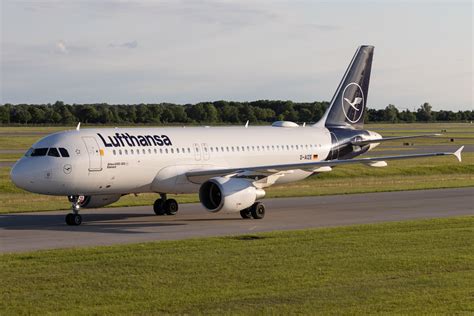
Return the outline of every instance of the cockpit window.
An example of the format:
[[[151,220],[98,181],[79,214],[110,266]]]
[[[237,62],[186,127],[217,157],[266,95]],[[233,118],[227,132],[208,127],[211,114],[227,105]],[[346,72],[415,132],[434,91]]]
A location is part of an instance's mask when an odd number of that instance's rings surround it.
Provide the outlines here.
[[[32,157],[37,156],[45,156],[48,150],[48,148],[35,148],[31,153],[31,155]]]
[[[33,148],[30,148],[25,154],[26,157],[29,157],[33,151]]]
[[[56,157],[60,157],[60,155],[57,149],[58,148],[49,148],[48,155],[49,156]]]
[[[59,148],[60,154],[61,152],[62,157],[70,157],[68,151],[64,148]]]

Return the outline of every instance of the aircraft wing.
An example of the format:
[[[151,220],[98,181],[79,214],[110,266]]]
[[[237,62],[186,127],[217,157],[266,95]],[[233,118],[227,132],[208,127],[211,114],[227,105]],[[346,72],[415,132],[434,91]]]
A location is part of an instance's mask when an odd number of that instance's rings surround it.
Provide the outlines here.
[[[186,172],[186,176],[190,179],[196,177],[196,178],[220,176],[252,171],[255,172],[259,172],[265,174],[272,174],[284,171],[298,169],[309,170],[313,170],[320,167],[329,167],[341,165],[362,163],[367,164],[381,161],[405,159],[439,156],[454,155],[461,163],[461,153],[464,147],[464,145],[454,152],[442,152],[406,155],[388,156],[369,158],[364,158],[341,160],[333,160],[312,162],[288,164],[272,165],[253,166],[230,168],[218,169],[194,170]]]
[[[355,146],[359,146],[366,145],[372,143],[379,143],[383,142],[396,140],[407,139],[425,137],[433,137],[440,136],[443,134],[424,134],[420,135],[404,136],[391,137],[387,137],[375,139],[359,140],[351,141],[350,143]]]

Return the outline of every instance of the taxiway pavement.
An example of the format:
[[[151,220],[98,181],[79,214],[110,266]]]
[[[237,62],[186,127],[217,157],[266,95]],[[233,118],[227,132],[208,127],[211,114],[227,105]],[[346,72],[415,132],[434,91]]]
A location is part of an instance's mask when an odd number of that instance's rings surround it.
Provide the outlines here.
[[[463,215],[474,215],[474,188],[408,191],[328,196],[272,199],[263,200],[267,210],[266,217],[261,220],[243,220],[238,213],[231,214],[211,213],[207,212],[198,204],[182,204],[177,216],[155,216],[151,206],[96,209],[85,209],[81,211],[84,223],[80,226],[67,226],[63,220],[67,211],[43,212],[0,215],[0,253],[19,252],[33,250],[132,243],[162,240],[174,240],[199,237],[231,235],[280,230],[288,230],[414,219],[444,217]]]

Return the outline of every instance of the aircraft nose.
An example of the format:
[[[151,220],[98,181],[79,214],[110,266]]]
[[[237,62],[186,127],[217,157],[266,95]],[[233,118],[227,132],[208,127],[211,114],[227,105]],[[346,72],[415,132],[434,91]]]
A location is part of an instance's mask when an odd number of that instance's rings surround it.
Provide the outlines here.
[[[13,183],[18,187],[23,189],[28,190],[29,177],[28,176],[28,171],[25,164],[23,160],[19,160],[13,167],[10,173],[10,177]]]

